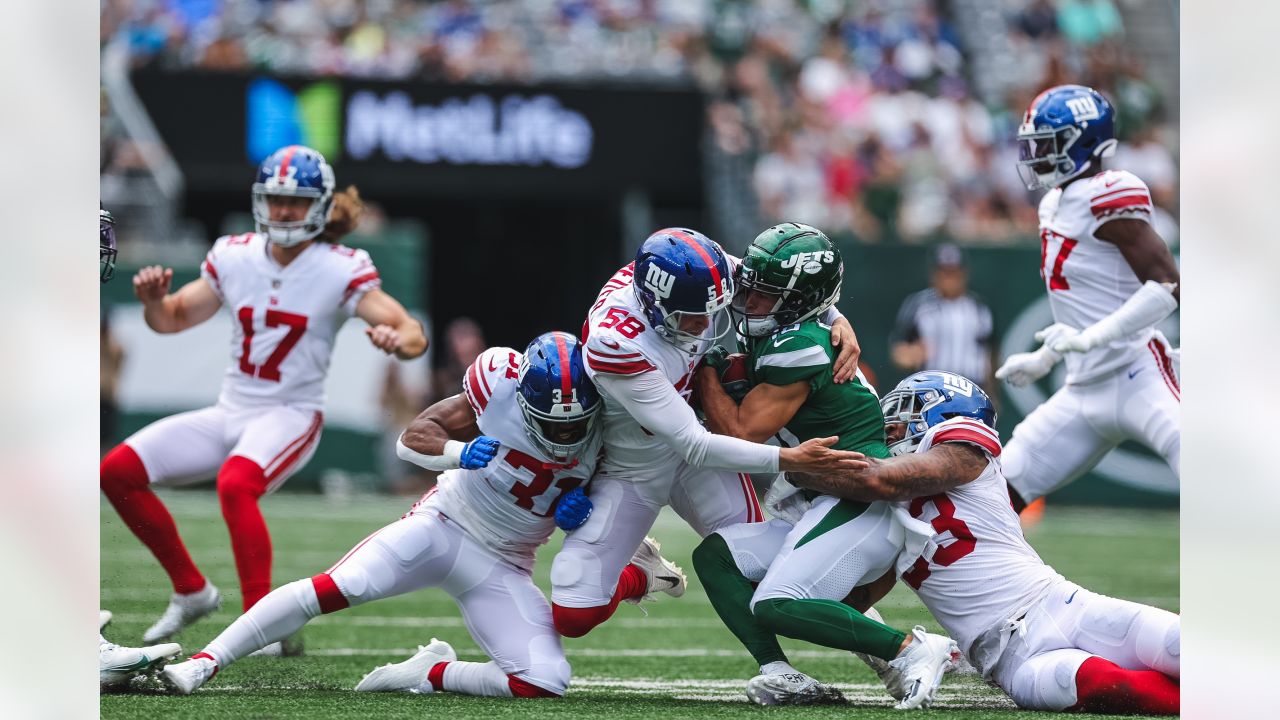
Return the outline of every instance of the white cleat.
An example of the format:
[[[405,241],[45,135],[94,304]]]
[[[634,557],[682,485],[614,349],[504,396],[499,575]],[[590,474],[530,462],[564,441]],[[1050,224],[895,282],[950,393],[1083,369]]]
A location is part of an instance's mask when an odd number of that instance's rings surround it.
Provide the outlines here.
[[[299,657],[305,654],[304,643],[301,630],[281,640],[269,644],[249,654],[248,657]]]
[[[217,673],[218,667],[215,662],[207,657],[196,657],[180,663],[166,666],[162,672],[162,679],[167,687],[173,692],[183,695],[189,695],[202,686]]]
[[[106,691],[126,688],[135,677],[151,674],[160,669],[165,662],[181,653],[181,646],[176,643],[167,643],[139,648],[125,647],[109,642],[99,644],[100,660],[100,690]]]
[[[931,705],[943,676],[961,656],[957,643],[945,636],[928,633],[919,624],[913,629],[911,643],[888,665],[901,674],[905,696],[894,706],[898,709],[926,708]]]
[[[427,646],[419,646],[417,653],[407,660],[396,664],[389,664],[376,668],[365,676],[354,689],[359,692],[395,692],[430,693],[435,690],[427,678],[430,671],[437,663],[455,661],[457,657],[455,651],[447,642],[433,638]]]
[[[687,580],[684,572],[680,567],[660,555],[660,543],[651,537],[646,536],[632,557],[631,562],[639,567],[649,580],[644,599],[656,592],[662,592],[677,598],[683,595],[687,586]],[[628,599],[628,602],[639,603],[640,599]]]
[[[746,694],[751,701],[761,706],[828,704],[843,703],[845,699],[840,691],[832,686],[823,684],[808,675],[798,672],[762,674],[751,679],[747,685]]]
[[[104,610],[100,610],[99,624],[100,634],[105,628],[111,622],[113,615],[110,611]]]
[[[152,643],[168,639],[195,622],[217,610],[221,604],[221,597],[219,591],[211,582],[207,582],[203,589],[194,593],[173,595],[168,606],[158,621],[149,628],[142,637],[145,642]]]

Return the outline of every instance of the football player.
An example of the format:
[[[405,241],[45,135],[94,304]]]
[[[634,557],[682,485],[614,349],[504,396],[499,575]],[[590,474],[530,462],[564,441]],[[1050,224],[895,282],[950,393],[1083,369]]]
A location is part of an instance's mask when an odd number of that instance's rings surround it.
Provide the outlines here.
[[[580,490],[594,472],[601,446],[598,428],[601,400],[583,370],[581,344],[569,333],[550,332],[536,338],[522,353],[501,346],[488,349],[468,368],[461,393],[430,406],[411,423],[398,442],[398,456],[425,468],[444,471],[435,487],[420,499],[404,517],[369,536],[326,572],[276,588],[188,661],[165,668],[164,677],[178,693],[190,694],[227,666],[263,645],[291,635],[317,615],[429,587],[439,587],[456,599],[472,636],[491,659],[490,663],[458,662],[450,644],[434,639],[407,661],[373,670],[355,687],[359,691],[458,692],[473,695],[531,697],[562,696],[571,676],[546,599],[530,578],[537,548],[547,540],[557,523],[570,530],[590,515],[591,503]]]
[[[130,529],[148,547],[170,577],[174,593],[163,615],[142,636],[148,644],[167,639],[220,606],[220,595],[188,555],[171,515],[150,487],[188,484],[216,476],[219,501],[230,535],[245,610],[271,590],[271,539],[257,503],[304,466],[314,453],[321,434],[324,384],[337,331],[352,314],[370,324],[366,332],[374,348],[405,360],[421,355],[428,345],[422,327],[396,300],[380,289],[380,278],[367,252],[338,244],[338,239],[355,228],[362,207],[354,187],[336,194],[333,170],[317,151],[297,145],[282,148],[263,161],[251,191],[257,232],[219,238],[202,263],[201,276],[171,294],[172,269],[145,267],[133,277],[134,293],[142,303],[146,324],[157,333],[176,333],[208,320],[224,305],[233,315],[231,359],[216,406],[164,418],[138,431],[108,453],[100,465],[100,487]]]
[[[904,544],[892,504],[869,503],[808,494],[808,508],[788,518],[723,528],[707,536],[693,554],[695,568],[717,612],[761,666],[761,674],[748,683],[747,696],[761,705],[798,704],[831,700],[840,694],[789,666],[774,633],[866,654],[894,663],[916,682],[901,708],[927,707],[942,674],[959,654],[953,641],[918,629],[908,635],[841,603],[855,587],[875,581],[892,568]],[[745,340],[748,391],[739,404],[722,388],[719,370],[709,364],[698,373],[697,388],[709,430],[747,440],[763,441],[776,436],[785,447],[832,433],[839,434],[837,448],[855,451],[872,458],[889,458],[879,400],[861,375],[844,385],[833,382],[831,330],[819,317],[839,300],[843,270],[839,249],[820,231],[808,225],[786,222],[763,231],[746,250],[736,276],[736,294],[731,307],[739,336]],[[760,544],[781,549],[754,589],[743,571],[751,569],[754,548]]]
[[[695,230],[669,227],[651,234],[638,250],[635,261],[618,271],[603,287],[583,326],[586,369],[604,399],[602,419],[606,453],[591,487],[595,511],[582,529],[567,537],[551,571],[553,615],[557,629],[565,636],[580,637],[612,615],[621,600],[637,601],[657,590],[677,597],[684,592],[685,578],[677,566],[656,561],[654,548],[641,543],[662,507],[669,504],[701,536],[728,525],[764,520],[748,474],[803,468],[861,468],[862,455],[830,448],[837,438],[818,438],[784,449],[711,433],[701,425],[688,401],[695,368],[717,339],[730,330],[726,310],[733,296],[732,261],[717,243]],[[840,318],[841,363],[851,362],[855,342],[846,320]]]
[[[1035,336],[1044,343],[1037,351],[1010,355],[995,376],[1019,387],[1046,375],[1059,360],[1066,359],[1066,384],[1016,426],[1001,463],[1017,510],[1079,477],[1125,439],[1139,441],[1161,455],[1178,475],[1180,458],[1178,354],[1154,326],[1178,308],[1180,275],[1170,251],[1152,227],[1152,206],[1147,186],[1137,176],[1122,170],[1103,170],[1102,159],[1113,154],[1115,113],[1110,103],[1097,91],[1074,84],[1049,88],[1033,100],[1019,129],[1020,169],[1030,188],[1049,188],[1039,206],[1042,257],[1041,270],[1055,322]]]
[[[985,678],[1002,688],[1020,707],[1038,710],[1126,714],[1175,714],[1179,713],[1180,617],[1167,611],[1094,593],[1068,580],[1044,563],[1024,538],[1001,472],[1002,451],[991,403],[979,386],[951,372],[921,372],[908,377],[881,401],[893,459],[872,459],[869,471],[839,477],[796,474],[792,479],[810,488],[852,500],[902,502],[912,517],[927,522],[934,534],[926,546],[901,576]],[[886,679],[895,697],[911,691],[890,668]],[[889,573],[877,584],[883,594],[894,582]]]

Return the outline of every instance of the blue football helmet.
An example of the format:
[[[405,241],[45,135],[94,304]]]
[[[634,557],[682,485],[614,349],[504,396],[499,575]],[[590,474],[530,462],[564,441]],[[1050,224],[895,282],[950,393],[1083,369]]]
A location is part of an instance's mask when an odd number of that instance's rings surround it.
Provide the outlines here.
[[[518,372],[517,402],[523,414],[526,431],[534,444],[547,453],[555,463],[573,462],[592,438],[596,428],[595,419],[603,404],[594,385],[584,371],[581,344],[575,335],[555,330],[539,336],[526,347]]]
[[[649,325],[664,339],[698,353],[708,349],[731,328],[726,311],[734,295],[732,273],[727,256],[719,245],[701,233],[685,228],[666,228],[651,234],[638,249],[635,262],[633,287]],[[681,329],[681,320],[693,317],[705,318],[707,322],[702,331],[693,333]]]
[[[1081,85],[1060,85],[1044,91],[1033,100],[1018,131],[1019,159],[1019,173],[1029,189],[1052,188],[1080,175],[1094,163],[1096,158],[1108,157],[1113,154],[1116,144],[1114,129],[1115,112],[1111,104],[1097,91]]]
[[[114,227],[115,221],[110,212],[100,209],[100,283],[107,283],[114,275],[115,262],[117,257],[117,247]]]
[[[253,213],[257,232],[266,234],[272,243],[286,248],[317,237],[323,231],[332,207],[335,179],[333,169],[318,151],[301,145],[291,145],[278,150],[266,158],[260,166],[256,181],[252,187]],[[269,199],[274,196],[310,198],[310,204],[303,219],[296,221],[273,221],[270,216]]]
[[[889,449],[893,455],[903,455],[914,451],[927,431],[935,425],[955,417],[970,417],[996,430],[996,412],[989,398],[981,388],[966,378],[957,374],[939,371],[923,371],[909,376],[881,399],[881,409],[887,424],[906,423],[906,433],[903,438],[890,444]]]

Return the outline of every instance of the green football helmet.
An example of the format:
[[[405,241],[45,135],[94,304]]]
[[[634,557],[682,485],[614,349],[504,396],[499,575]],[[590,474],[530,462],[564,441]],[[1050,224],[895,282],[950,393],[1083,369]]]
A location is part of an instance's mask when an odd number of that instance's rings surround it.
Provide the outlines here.
[[[730,308],[738,333],[749,338],[766,336],[781,328],[816,317],[835,304],[840,296],[843,266],[839,251],[826,235],[812,226],[795,223],[783,223],[770,228],[759,234],[745,252],[735,278],[736,293]],[[770,307],[762,307],[760,297],[750,301],[753,292],[776,298]],[[752,302],[751,313],[747,312],[748,302]]]

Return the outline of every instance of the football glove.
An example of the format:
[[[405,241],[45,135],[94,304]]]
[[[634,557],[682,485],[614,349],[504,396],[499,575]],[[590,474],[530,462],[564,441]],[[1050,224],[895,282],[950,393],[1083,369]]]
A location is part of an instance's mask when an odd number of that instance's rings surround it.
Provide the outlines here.
[[[563,495],[558,502],[554,514],[556,525],[567,533],[582,526],[589,518],[593,510],[593,504],[582,488],[578,487]]]
[[[461,453],[459,467],[470,470],[486,467],[495,457],[500,445],[498,439],[482,435],[465,444]]]
[[[996,379],[1006,381],[1016,387],[1025,386],[1047,375],[1062,358],[1061,353],[1056,350],[1054,345],[1076,335],[1077,331],[1072,327],[1056,323],[1035,333],[1035,340],[1044,342],[1042,346],[1034,352],[1016,353],[1008,357],[995,374]]]
[[[703,360],[704,364],[715,369],[722,386],[726,393],[737,403],[741,403],[751,389],[746,374],[746,356],[740,353],[730,353],[728,349],[720,345],[716,345],[706,353]]]
[[[781,519],[792,525],[797,524],[810,507],[810,501],[806,499],[801,489],[787,481],[785,474],[779,474],[765,495],[764,504],[773,517]]]

